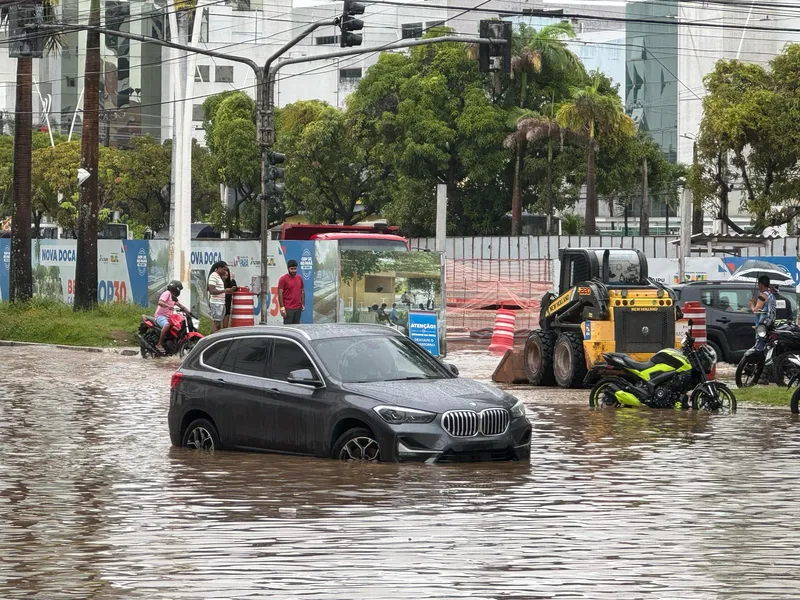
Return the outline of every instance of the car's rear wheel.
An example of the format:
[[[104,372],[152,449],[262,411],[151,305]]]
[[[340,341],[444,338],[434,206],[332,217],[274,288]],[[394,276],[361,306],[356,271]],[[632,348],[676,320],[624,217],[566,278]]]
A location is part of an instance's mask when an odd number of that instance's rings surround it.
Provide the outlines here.
[[[371,462],[376,462],[382,459],[380,445],[371,431],[365,428],[354,428],[349,430],[339,437],[333,447],[332,456],[334,459],[346,461]]]
[[[206,419],[202,418],[192,421],[186,429],[183,436],[182,443],[183,447],[201,450],[220,450],[221,446],[218,433],[213,423]]]

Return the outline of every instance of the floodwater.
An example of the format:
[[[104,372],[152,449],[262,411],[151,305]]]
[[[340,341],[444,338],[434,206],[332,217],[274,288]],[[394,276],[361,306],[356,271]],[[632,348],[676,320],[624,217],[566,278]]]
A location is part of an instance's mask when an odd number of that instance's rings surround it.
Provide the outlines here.
[[[203,453],[170,448],[166,423],[169,378],[175,362],[60,350],[0,347],[0,598],[135,598],[418,599],[441,598],[500,599],[578,598],[591,599],[781,599],[796,597],[800,525],[797,521],[800,423],[786,410],[743,410],[732,416],[665,411],[589,410],[584,399],[550,390],[522,390],[534,427],[531,463],[459,465],[348,465],[324,460],[229,452]]]

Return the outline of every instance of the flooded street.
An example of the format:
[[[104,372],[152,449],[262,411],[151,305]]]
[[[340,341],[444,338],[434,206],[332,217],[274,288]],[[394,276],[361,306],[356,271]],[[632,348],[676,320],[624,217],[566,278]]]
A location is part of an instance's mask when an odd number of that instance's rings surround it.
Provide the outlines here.
[[[178,362],[63,350],[13,347],[0,349],[0,598],[126,598],[427,599],[432,598],[509,599],[568,598],[603,599],[785,599],[797,593],[796,552],[800,545],[800,525],[795,521],[800,473],[800,422],[786,410],[742,409],[733,416],[645,410],[588,410],[585,392],[521,389],[518,394],[526,403],[534,428],[531,463],[452,465],[349,465],[326,460],[230,452],[204,453],[170,447],[166,422],[170,376]],[[488,379],[496,359],[457,350],[451,358],[465,375]]]

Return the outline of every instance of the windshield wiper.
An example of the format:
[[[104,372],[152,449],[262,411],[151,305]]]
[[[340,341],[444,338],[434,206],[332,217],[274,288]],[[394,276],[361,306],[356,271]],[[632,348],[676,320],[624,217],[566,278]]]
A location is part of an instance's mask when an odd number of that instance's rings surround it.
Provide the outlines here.
[[[423,375],[424,376],[413,376],[403,377],[391,379],[387,379],[386,381],[401,381],[422,380],[433,379],[437,379],[440,377]]]

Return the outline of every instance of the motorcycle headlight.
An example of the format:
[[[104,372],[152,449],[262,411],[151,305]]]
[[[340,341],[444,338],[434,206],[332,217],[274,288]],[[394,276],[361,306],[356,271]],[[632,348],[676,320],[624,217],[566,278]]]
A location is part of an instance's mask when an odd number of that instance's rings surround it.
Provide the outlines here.
[[[766,338],[767,336],[767,330],[766,326],[763,325],[759,325],[756,329],[756,335],[760,338]]]
[[[706,352],[710,361],[712,365],[716,363],[718,359],[715,351],[712,347],[707,345],[706,347],[705,345]]]
[[[194,329],[199,329],[200,323],[198,319],[192,319],[192,324]]]
[[[379,406],[372,409],[386,422],[392,424],[415,423],[430,423],[436,417],[436,413],[403,407],[393,406]]]
[[[518,400],[514,406],[510,409],[511,417],[514,418],[518,418],[526,416],[526,408],[522,400]]]

